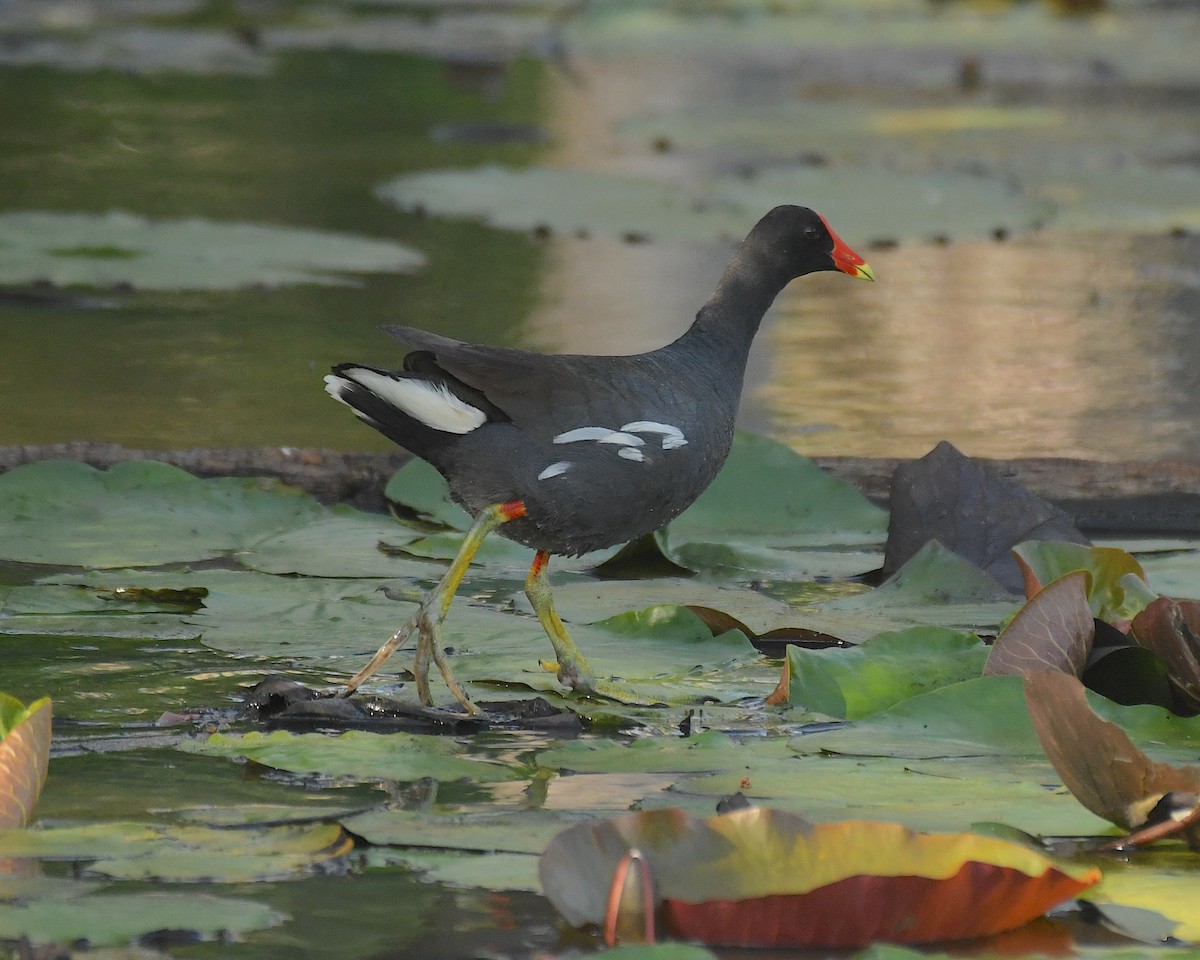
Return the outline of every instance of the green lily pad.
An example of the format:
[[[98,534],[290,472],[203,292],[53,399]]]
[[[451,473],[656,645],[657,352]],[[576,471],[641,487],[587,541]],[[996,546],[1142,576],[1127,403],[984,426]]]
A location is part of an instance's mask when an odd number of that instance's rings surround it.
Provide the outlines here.
[[[901,629],[914,625],[937,626],[992,635],[1020,602],[980,569],[932,540],[875,590],[797,609],[796,621],[799,625],[824,632],[850,642],[860,643],[885,631]]]
[[[0,830],[0,858],[35,858],[53,860],[94,860],[88,872],[117,879],[229,882],[234,883],[293,878],[313,872],[331,860],[348,854],[352,844],[337,823],[227,829],[195,825],[164,825],[115,822],[29,831]]]
[[[746,433],[737,433],[727,464],[692,506],[667,526],[664,536],[666,554],[672,561],[688,568],[809,578],[833,572],[823,565],[821,552],[800,548],[879,544],[886,534],[886,512],[869,502],[856,488],[822,471],[815,463],[773,440]],[[861,574],[879,565],[878,554],[860,549],[852,572]],[[840,551],[830,551],[829,562],[838,564],[839,574],[847,573]]]
[[[0,476],[0,558],[24,562],[105,568],[149,565],[209,558],[244,547],[272,533],[293,528],[324,516],[327,510],[308,495],[272,480],[251,478],[199,478],[160,462],[126,462],[103,471],[73,461],[47,461],[21,466]]]
[[[1025,707],[1023,679],[1016,676],[989,676],[952,684],[903,701],[886,710],[840,728],[792,738],[790,745],[800,753],[826,752],[858,756],[920,758],[990,756],[1042,756],[1042,748]],[[1094,694],[1088,700],[1099,715],[1117,724],[1158,759],[1177,760],[1193,757],[1200,740],[1200,720],[1179,718],[1166,709],[1149,705],[1121,706]]]
[[[424,265],[424,256],[394,242],[317,230],[201,220],[153,221],[120,211],[103,214],[12,211],[0,214],[0,283],[17,284],[48,281],[57,286],[112,286],[125,283],[140,289],[173,290],[230,290],[258,285],[276,286],[301,283],[331,285],[353,282],[349,274],[379,272],[410,272]]]
[[[538,854],[552,837],[569,823],[569,817],[540,810],[502,811],[482,813],[437,814],[397,809],[377,809],[346,818],[342,822],[346,828],[369,843],[378,846],[427,847],[463,851]]]
[[[268,537],[238,554],[239,563],[266,573],[326,577],[400,578],[441,577],[441,567],[398,554],[420,535],[390,518],[353,511],[338,510],[335,515],[320,518],[304,526]]]
[[[406,850],[399,854],[389,851],[389,858],[405,864],[421,873],[424,879],[460,888],[481,888],[500,891],[523,891],[540,892],[541,886],[538,877],[538,864],[540,851],[527,853],[500,853],[476,854],[457,852],[439,852]]]
[[[742,768],[690,776],[675,783],[666,798],[650,797],[640,807],[679,805],[681,798],[695,798],[687,807],[697,813],[710,813],[717,799],[740,792],[754,804],[793,811],[813,821],[833,821],[858,818],[901,823],[913,830],[966,831],[981,820],[996,819],[1034,833],[1064,836],[1103,834],[1112,826],[1083,807],[1064,789],[1046,789],[1059,780],[1051,765],[1039,757],[986,756],[924,759],[849,756],[818,753],[784,758],[758,757],[757,743],[745,744]]]
[[[1013,548],[1026,581],[1026,594],[1080,569],[1088,573],[1087,592],[1089,605],[1095,618],[1112,622],[1129,621],[1156,596],[1147,585],[1145,573],[1137,560],[1130,554],[1121,549],[1053,541],[1027,541]]]
[[[902,631],[883,633],[851,649],[812,650],[794,646],[788,646],[789,684],[789,703],[802,704],[812,711],[843,719],[857,719],[887,708],[905,699],[943,685],[978,677],[987,658],[988,649],[975,635],[938,627],[917,627]]]
[[[691,772],[730,769],[740,771],[750,762],[790,758],[791,752],[783,740],[775,738],[749,744],[719,731],[706,731],[697,735],[680,739],[638,739],[627,743],[606,739],[578,739],[538,753],[537,762],[539,766],[574,773],[632,772]]]
[[[0,902],[0,939],[15,940],[25,937],[34,943],[86,941],[99,947],[124,944],[141,935],[159,930],[195,931],[204,939],[217,939],[230,934],[242,934],[278,925],[287,919],[283,914],[267,906],[249,900],[218,897],[207,894],[146,892],[126,894],[100,893],[96,895],[33,899],[28,902]]]
[[[873,180],[894,199],[883,209],[862,191],[862,171],[854,168],[815,168],[810,165],[772,168],[751,180],[711,180],[704,189],[687,190],[648,180],[567,168],[533,167],[516,170],[489,165],[472,169],[426,171],[402,176],[377,187],[376,195],[403,210],[424,209],[438,215],[476,219],[497,227],[520,230],[548,227],[558,233],[663,240],[723,239],[743,236],[756,218],[785,198],[822,197],[822,210],[845,236],[878,235],[912,237],[915,224],[925,234],[952,229],[982,235],[999,224],[1025,228],[1035,223],[1041,207],[1019,197],[1003,179],[942,172],[916,173],[893,167],[871,170]]]
[[[497,227],[519,230],[547,227],[563,235],[600,234],[674,240],[743,235],[761,210],[754,213],[734,207],[698,204],[699,195],[690,195],[677,188],[635,178],[563,168],[531,167],[517,170],[492,164],[475,168],[425,171],[401,176],[376,187],[377,197],[403,210],[424,209],[435,215],[475,219]]]
[[[464,745],[440,738],[396,733],[385,735],[353,731],[334,737],[317,734],[299,734],[277,731],[266,735],[255,732],[243,735],[215,734],[204,740],[184,741],[179,747],[185,751],[209,755],[249,759],[266,766],[302,774],[319,774],[351,780],[384,780],[406,782],[428,777],[444,781],[463,779],[479,782],[492,782],[513,779],[516,771],[504,764],[472,755]]]

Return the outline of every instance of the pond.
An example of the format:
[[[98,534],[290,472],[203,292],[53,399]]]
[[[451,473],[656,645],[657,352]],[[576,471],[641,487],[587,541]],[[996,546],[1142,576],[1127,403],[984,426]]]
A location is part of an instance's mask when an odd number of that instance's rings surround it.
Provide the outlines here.
[[[979,457],[1199,458],[1200,176],[1200,20],[1179,4],[1119,2],[1073,17],[1048,2],[986,5],[897,0],[679,4],[429,3],[245,4],[184,0],[0,4],[0,445],[106,440],[139,449],[270,446],[389,450],[320,389],[329,366],[344,359],[389,366],[402,352],[378,327],[399,322],[465,339],[565,352],[634,353],[674,339],[710,293],[737,240],[775,203],[812,204],[875,269],[873,286],[830,274],[793,282],[766,319],[752,356],[739,424],[801,453],[918,457],[944,437]],[[851,815],[954,830],[993,820],[1036,834],[1094,834],[1110,827],[1061,790],[1030,729],[971,730],[965,756],[883,721],[850,742],[799,734],[815,718],[802,708],[766,709],[781,664],[686,610],[716,608],[755,634],[806,625],[853,639],[918,628],[922,654],[977,684],[985,650],[968,632],[991,636],[1019,601],[939,557],[903,591],[872,600],[861,577],[879,565],[886,516],[848,491],[832,492],[828,514],[767,533],[726,490],[714,533],[681,525],[664,550],[699,578],[607,581],[582,564],[556,566],[558,603],[582,641],[671,705],[660,712],[586,704],[581,737],[517,730],[392,742],[429,764],[429,784],[367,736],[343,744],[357,771],[307,740],[297,759],[206,739],[249,729],[235,714],[245,687],[272,672],[321,688],[344,681],[400,621],[395,609],[437,578],[462,522],[421,486],[415,526],[329,509],[269,486],[192,486],[173,475],[133,472],[102,479],[57,467],[30,480],[0,537],[0,690],[27,700],[55,697],[55,753],[38,815],[54,843],[0,900],[45,906],[39,927],[16,928],[105,948],[139,936],[149,956],[527,956],[600,944],[562,924],[538,890],[535,852],[576,817],[676,805],[701,814],[751,780],[755,796],[822,820]],[[475,697],[534,691],[577,710],[536,667],[548,651],[519,594],[528,553],[499,544],[483,555],[449,621],[471,638],[460,669]],[[1195,544],[1169,542],[1142,559],[1154,586],[1195,597]],[[1022,713],[1019,690],[966,689],[933,717]],[[814,480],[779,450],[748,446],[740,483],[781,470],[779,486],[802,491]],[[1079,919],[1053,921],[1024,952],[1095,943],[1099,935]],[[1194,756],[1193,733],[1167,743],[1149,723],[1137,735],[1173,762]],[[200,609],[155,590],[206,589]],[[1155,862],[1156,878],[1195,874],[1170,858]],[[408,700],[412,685],[387,678],[380,689]],[[429,823],[452,818],[446,840]]]

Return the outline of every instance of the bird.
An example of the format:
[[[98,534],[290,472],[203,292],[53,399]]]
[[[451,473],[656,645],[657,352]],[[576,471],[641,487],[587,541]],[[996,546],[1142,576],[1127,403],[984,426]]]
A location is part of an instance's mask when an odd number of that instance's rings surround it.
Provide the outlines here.
[[[343,361],[325,377],[327,392],[370,426],[432,466],[445,478],[452,498],[475,518],[448,570],[414,613],[340,693],[349,697],[416,629],[418,636],[413,673],[422,704],[433,704],[428,679],[430,660],[438,667],[452,695],[470,714],[479,712],[455,678],[442,652],[441,625],[470,562],[486,536],[494,531],[535,551],[524,589],[557,657],[551,668],[562,686],[578,694],[636,700],[622,684],[598,676],[569,635],[553,604],[547,570],[552,555],[573,556],[627,542],[659,529],[687,508],[709,485],[729,455],[750,347],[768,307],[791,280],[820,271],[839,271],[856,278],[875,280],[870,266],[835,233],[823,216],[804,206],[781,205],[764,215],[741,242],[711,295],[683,335],[661,348],[634,355],[547,354],[508,347],[468,343],[408,326],[388,325],[382,330],[411,348],[398,371]]]

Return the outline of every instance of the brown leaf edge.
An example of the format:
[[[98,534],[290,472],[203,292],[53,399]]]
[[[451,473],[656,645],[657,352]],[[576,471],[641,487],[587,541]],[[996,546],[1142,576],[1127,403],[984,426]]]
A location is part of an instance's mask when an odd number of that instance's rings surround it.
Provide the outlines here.
[[[1142,752],[1120,727],[1099,717],[1088,704],[1084,685],[1075,677],[1059,671],[1043,670],[1025,674],[1025,697],[1030,716],[1045,753],[1069,791],[1091,812],[1129,831],[1146,823],[1151,811],[1170,792],[1200,793],[1200,768],[1190,766],[1180,767],[1153,761]]]
[[[990,651],[983,671],[984,675],[1022,675],[1048,669],[1080,676],[1087,661],[1095,636],[1095,622],[1088,601],[1091,574],[1083,569],[1061,577],[1037,591],[1025,604],[997,638]]]
[[[52,729],[52,704],[50,698],[42,698],[29,706],[27,716],[12,728],[0,743],[0,828],[26,827],[32,819],[34,810],[47,776]]]

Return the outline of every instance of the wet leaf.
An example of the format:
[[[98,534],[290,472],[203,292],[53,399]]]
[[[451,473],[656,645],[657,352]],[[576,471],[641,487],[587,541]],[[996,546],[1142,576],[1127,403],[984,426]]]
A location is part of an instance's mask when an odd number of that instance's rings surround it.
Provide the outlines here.
[[[1013,552],[1021,568],[1027,597],[1033,596],[1042,586],[1078,570],[1086,570],[1090,575],[1088,599],[1094,617],[1122,627],[1156,596],[1148,587],[1143,569],[1133,556],[1121,549],[1048,541],[1029,541],[1015,547]]]
[[[817,604],[797,607],[795,619],[797,625],[820,631],[853,643],[860,643],[882,632],[916,625],[939,626],[985,634],[994,633],[1002,620],[1012,612],[1017,599],[976,566],[934,541],[924,547],[890,578],[874,590]]]
[[[537,765],[572,773],[619,772],[680,772],[731,769],[742,770],[748,758],[743,743],[720,731],[710,730],[690,737],[665,740],[655,739],[636,739],[630,742],[593,738],[580,739],[538,752]],[[773,757],[779,759],[790,757],[790,752],[781,740],[771,739],[755,745],[754,758],[759,761]]]
[[[467,169],[440,169],[404,175],[378,186],[376,195],[403,210],[423,209],[440,216],[474,219],[498,227],[517,230],[547,229],[566,236],[591,235],[671,241],[740,237],[760,213],[789,197],[823,196],[822,206],[844,235],[878,234],[911,237],[915,223],[927,234],[942,229],[982,234],[999,223],[1022,227],[1035,222],[1035,206],[1021,201],[1001,179],[942,171],[924,172],[881,167],[872,169],[880,189],[893,198],[886,208],[870,203],[861,193],[861,170],[779,163],[751,179],[711,178],[703,188],[691,190],[642,178],[568,168],[530,167],[517,170],[491,165]]]
[[[1167,667],[1168,679],[1183,711],[1192,713],[1200,712],[1200,603],[1186,600],[1178,601],[1163,597],[1150,603],[1134,617],[1131,626],[1131,634],[1140,646],[1155,653]]]
[[[810,650],[794,646],[788,646],[789,686],[788,703],[803,706],[812,711],[843,719],[858,719],[940,686],[977,677],[988,655],[986,648],[975,635],[938,627],[914,627],[906,630],[881,634],[851,649]]]
[[[700,822],[675,809],[631,814],[601,824],[576,826],[555,838],[543,855],[540,870],[544,891],[570,924],[602,922],[613,869],[629,849],[637,849],[648,863],[667,926],[683,937],[727,945],[834,947],[862,946],[876,939],[918,943],[979,936],[1017,927],[1098,881],[1098,870],[1064,870],[1027,847],[977,835],[915,834],[898,825],[867,821],[845,821],[814,826],[799,817],[779,811],[750,809]]]
[[[542,810],[498,811],[454,815],[395,809],[381,809],[358,814],[342,821],[346,828],[369,843],[378,846],[426,847],[487,853],[501,852],[531,854],[540,853],[552,837],[571,822],[571,815],[561,815]]]
[[[1194,855],[1185,854],[1188,860],[1174,864],[1139,864],[1136,869],[1117,866],[1105,870],[1102,882],[1079,898],[1092,904],[1119,928],[1158,947],[1167,936],[1192,944],[1200,943],[1200,878],[1194,868]]]
[[[1030,598],[996,640],[988,656],[984,675],[1026,674],[1030,672],[1049,669],[1080,677],[1090,654],[1095,633],[1095,623],[1087,598],[1091,575],[1084,569],[1054,580]]]
[[[1200,795],[1200,767],[1177,767],[1153,761],[1137,748],[1121,728],[1100,718],[1089,706],[1083,685],[1073,676],[1055,671],[1028,672],[1025,679],[1026,702],[1043,749],[1068,789],[1088,809],[1122,828],[1133,829],[1144,823],[1151,810],[1166,793],[1177,791]]]
[[[219,897],[201,893],[147,893],[99,893],[94,895],[31,899],[27,902],[0,902],[0,939],[16,940],[26,936],[34,943],[69,943],[82,940],[96,946],[123,945],[143,934],[165,929],[196,932],[202,939],[216,939],[229,934],[237,935],[278,925],[287,919],[283,914],[267,906],[250,900]]]
[[[258,285],[275,286],[300,283],[329,285],[352,282],[347,273],[410,272],[424,265],[424,256],[392,241],[307,229],[202,220],[155,221],[121,211],[102,214],[11,211],[0,213],[0,247],[6,251],[0,267],[0,283],[17,284],[48,281],[57,286],[112,286],[125,283],[139,289],[170,290],[230,290]]]
[[[396,578],[439,577],[441,569],[429,563],[402,555],[403,546],[416,539],[420,534],[388,518],[353,511],[320,518],[302,526],[266,537],[238,554],[239,562],[252,569],[267,573],[340,578]]]
[[[23,562],[105,568],[155,565],[169,562],[204,559],[242,548],[268,535],[297,527],[324,516],[327,510],[306,494],[265,478],[197,478],[172,466],[148,461],[130,461],[103,471],[72,461],[47,461],[19,467],[0,476],[0,557]]]
[[[38,799],[47,776],[51,741],[52,707],[50,698],[42,698],[26,707],[13,697],[0,692],[0,828],[23,827],[31,822]]]
[[[277,731],[269,734],[253,732],[243,735],[215,734],[205,740],[183,742],[180,749],[201,754],[249,759],[266,766],[294,772],[362,780],[382,779],[406,782],[428,777],[446,781],[465,779],[481,782],[510,780],[516,775],[510,767],[475,756],[463,745],[442,738],[396,733],[387,735],[352,731],[336,736],[317,734],[299,734]]]
[[[204,881],[234,883],[294,878],[312,873],[349,853],[353,842],[337,823],[324,823],[233,829],[192,825],[169,825],[112,822],[29,831],[0,831],[0,857],[92,862],[87,869],[90,874],[114,878],[183,882]]]
[[[746,433],[737,433],[727,465],[698,500],[666,528],[665,549],[670,560],[693,569],[743,570],[765,572],[813,571],[822,561],[813,553],[799,552],[799,548],[873,544],[881,540],[887,515],[852,486],[823,472],[813,463],[778,442]],[[859,574],[873,568],[878,560],[873,553],[859,549],[855,565]],[[829,562],[837,562],[837,551],[830,551]]]
[[[667,795],[648,795],[640,809],[685,805],[692,814],[709,815],[718,799],[740,791],[757,806],[791,810],[817,822],[851,819],[872,819],[902,824],[914,830],[969,831],[980,821],[999,820],[1031,833],[1058,836],[1092,835],[1106,831],[1108,824],[1079,805],[1065,790],[1051,791],[1043,785],[1058,782],[1053,769],[1041,753],[1015,756],[991,753],[972,756],[920,758],[843,755],[813,751],[784,759],[759,755],[759,744],[752,739],[739,745],[740,757],[734,756],[720,772],[676,776]]]

